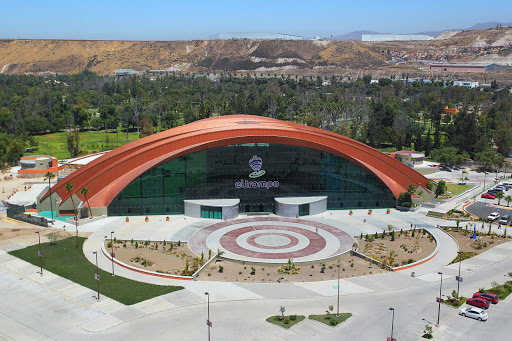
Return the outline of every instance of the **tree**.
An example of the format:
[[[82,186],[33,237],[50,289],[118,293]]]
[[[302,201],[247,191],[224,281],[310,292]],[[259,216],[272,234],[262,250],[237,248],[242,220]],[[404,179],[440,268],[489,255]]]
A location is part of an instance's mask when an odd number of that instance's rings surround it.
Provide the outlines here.
[[[74,185],[71,183],[66,183],[65,186],[65,191],[69,194],[72,201],[75,218],[76,232],[76,246],[78,249],[78,223],[76,207],[74,203],[73,194],[70,192],[74,190]]]
[[[508,195],[504,198],[507,202],[507,207],[509,207],[509,204],[512,200],[512,196],[510,195]]]
[[[500,204],[500,202],[502,198],[503,200],[504,196],[503,192],[499,191],[501,192],[497,192],[495,195],[495,196],[498,200],[498,207]]]
[[[54,224],[53,213],[53,206],[51,194],[51,182],[49,182],[55,178],[55,174],[51,172],[47,172],[45,175],[45,176],[44,180],[48,180],[49,184],[49,196],[51,211],[51,221],[52,225]]]
[[[79,145],[80,141],[80,137],[78,131],[75,126],[74,131],[74,133],[68,133],[66,137],[67,139],[67,146],[69,153],[70,151],[71,158],[75,157],[79,154],[80,150]]]
[[[446,182],[443,180],[440,180],[436,189],[436,196],[438,196],[444,194],[446,191]]]
[[[281,306],[280,309],[279,309],[282,316],[282,319],[284,319],[285,307],[283,306]]]
[[[91,218],[93,217],[92,212],[92,210],[88,201],[87,194],[89,191],[89,189],[85,187],[82,187],[80,193],[83,194],[86,200],[87,204],[89,208]]]

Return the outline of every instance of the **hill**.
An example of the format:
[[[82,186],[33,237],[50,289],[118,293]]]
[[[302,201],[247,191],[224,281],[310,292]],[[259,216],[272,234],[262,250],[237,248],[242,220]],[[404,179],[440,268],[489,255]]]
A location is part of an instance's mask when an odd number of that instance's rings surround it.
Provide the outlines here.
[[[0,72],[10,74],[33,73],[37,74],[52,73],[76,73],[86,69],[101,74],[111,74],[118,68],[128,68],[140,71],[156,69],[177,70],[185,72],[195,72],[203,70],[249,70],[263,72],[279,69],[338,67],[359,68],[368,65],[382,65],[388,58],[370,47],[360,42],[344,41],[333,42],[325,41],[240,40],[169,41],[87,41],[2,39],[0,43]]]

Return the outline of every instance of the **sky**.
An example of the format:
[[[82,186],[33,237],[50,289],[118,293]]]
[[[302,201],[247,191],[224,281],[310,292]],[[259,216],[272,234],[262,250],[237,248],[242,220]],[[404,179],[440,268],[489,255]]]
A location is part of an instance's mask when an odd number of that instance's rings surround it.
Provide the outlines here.
[[[167,1],[148,0],[144,1],[118,0],[87,1],[73,0],[26,0],[21,2],[7,1],[0,5],[2,16],[0,22],[0,38],[106,40],[182,40],[205,39],[217,33],[234,32],[260,32],[293,34],[309,38],[317,36],[324,38],[359,30],[370,30],[385,33],[413,33],[454,28],[464,29],[478,23],[489,22],[512,22],[512,7],[509,0],[477,0],[432,0],[427,2],[394,0],[378,1],[371,0],[303,1],[276,0],[244,1],[223,0]]]

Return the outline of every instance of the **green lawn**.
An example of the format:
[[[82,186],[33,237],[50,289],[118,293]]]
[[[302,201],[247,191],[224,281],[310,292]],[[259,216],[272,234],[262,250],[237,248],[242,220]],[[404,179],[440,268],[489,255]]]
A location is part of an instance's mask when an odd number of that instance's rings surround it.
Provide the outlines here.
[[[284,316],[284,318],[280,315],[276,315],[278,316],[272,316],[266,319],[266,321],[277,325],[287,329],[300,322],[305,319],[305,316],[301,315],[296,315]]]
[[[43,268],[56,274],[90,289],[96,291],[97,287],[97,283],[94,277],[96,273],[96,266],[89,262],[85,257],[82,250],[83,243],[87,238],[79,238],[79,249],[76,248],[76,237],[71,237],[58,241],[53,245],[46,243],[41,244],[43,257]],[[100,293],[123,304],[130,305],[165,294],[183,289],[183,286],[162,286],[139,282],[113,275],[100,269]],[[8,253],[26,261],[39,267],[40,263],[38,253],[38,244]],[[100,253],[99,257],[104,257]]]
[[[447,194],[449,194],[453,196],[455,196],[473,187],[473,185],[466,185],[450,184],[446,184],[447,188]]]
[[[96,131],[90,131],[86,132],[80,132],[80,148],[83,152],[83,155],[108,150],[110,150],[136,140],[140,137],[136,132],[128,134],[128,141],[127,143],[126,133],[109,133],[109,145],[106,144],[106,135],[104,131],[94,132]],[[35,141],[39,143],[38,149],[31,152],[25,153],[25,155],[38,155],[42,154],[47,155],[51,155],[59,159],[70,158],[70,154],[67,149],[66,136],[66,132],[58,132],[53,134],[37,135],[34,136]]]
[[[331,326],[335,326],[343,322],[352,316],[352,314],[350,313],[340,313],[338,317],[334,314],[313,315],[309,315],[309,319],[315,320],[326,324]]]

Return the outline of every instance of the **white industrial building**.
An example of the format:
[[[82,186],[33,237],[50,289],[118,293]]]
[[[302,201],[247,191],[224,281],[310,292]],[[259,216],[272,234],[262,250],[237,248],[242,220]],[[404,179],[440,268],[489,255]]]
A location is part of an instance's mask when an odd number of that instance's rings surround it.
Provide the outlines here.
[[[403,35],[397,34],[373,34],[371,35],[362,35],[362,41],[372,42],[373,41],[411,41],[418,40],[423,41],[428,40],[432,40],[435,38],[427,35],[419,35],[407,34]]]
[[[303,40],[303,36],[299,36],[277,33],[270,33],[248,32],[234,32],[230,33],[218,33],[218,39],[254,39],[275,40]]]
[[[471,88],[475,88],[479,86],[479,82],[458,81],[454,81],[453,85],[456,86],[461,86]]]

